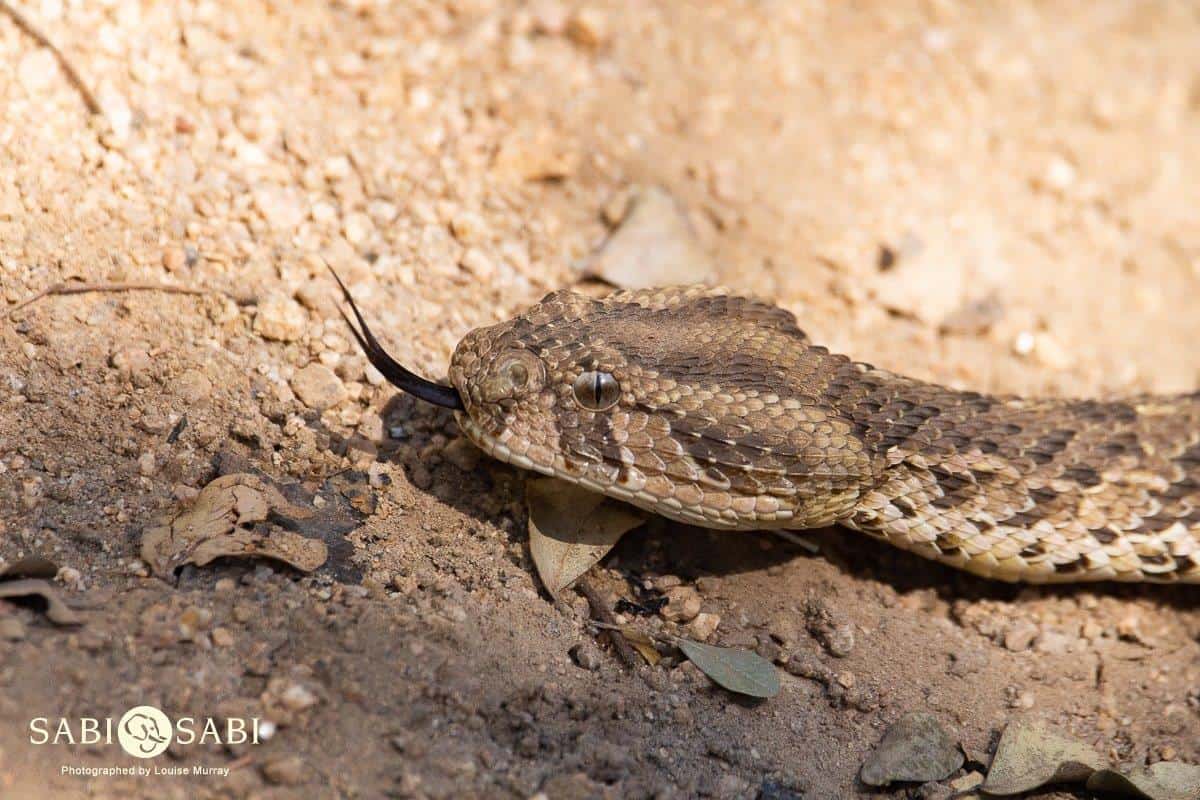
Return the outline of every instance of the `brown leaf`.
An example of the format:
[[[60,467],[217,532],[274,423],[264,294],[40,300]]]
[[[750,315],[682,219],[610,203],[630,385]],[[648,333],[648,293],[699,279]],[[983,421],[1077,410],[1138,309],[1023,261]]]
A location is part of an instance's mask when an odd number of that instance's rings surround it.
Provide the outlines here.
[[[1086,786],[1089,790],[1109,792],[1123,796],[1148,798],[1152,800],[1194,800],[1200,796],[1200,766],[1176,762],[1158,762],[1147,767],[1136,768],[1126,773],[1104,770],[1097,771],[1088,779]]]
[[[323,564],[327,557],[327,546],[321,541],[305,537],[270,523],[271,518],[304,519],[313,516],[310,510],[292,504],[274,487],[259,477],[248,474],[230,474],[218,478],[207,485],[188,508],[164,516],[154,525],[144,529],[141,556],[159,576],[170,575],[178,567],[187,563],[203,566],[220,557],[265,557],[281,561],[301,571],[310,572]]]
[[[46,603],[45,616],[57,625],[76,625],[82,622],[76,613],[63,601],[56,588],[47,581],[42,579],[27,578],[23,579],[0,581],[0,598],[23,597],[41,597]]]
[[[1104,760],[1092,748],[1054,733],[1040,724],[1018,721],[1008,724],[1003,733],[983,787],[988,794],[1005,795],[1018,794],[1051,783],[1066,783],[1083,782],[1097,770],[1105,766]]]
[[[528,479],[526,495],[529,508],[530,550],[536,567],[543,584],[553,597],[572,583],[605,555],[625,533],[641,524],[644,518],[628,506],[564,481],[550,478]]]
[[[657,666],[662,657],[655,646],[652,638],[645,633],[629,627],[621,627],[620,633],[630,644],[647,662],[651,666]]]
[[[0,578],[6,579],[23,578],[37,578],[52,579],[58,574],[58,565],[47,559],[40,557],[27,557],[11,563],[0,569]]]

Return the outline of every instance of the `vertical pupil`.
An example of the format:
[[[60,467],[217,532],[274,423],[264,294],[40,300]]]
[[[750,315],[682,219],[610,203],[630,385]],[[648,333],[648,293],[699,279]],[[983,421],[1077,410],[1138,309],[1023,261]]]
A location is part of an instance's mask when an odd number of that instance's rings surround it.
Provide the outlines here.
[[[593,385],[594,401],[596,405],[600,405],[602,402],[602,375],[599,371],[594,374]]]

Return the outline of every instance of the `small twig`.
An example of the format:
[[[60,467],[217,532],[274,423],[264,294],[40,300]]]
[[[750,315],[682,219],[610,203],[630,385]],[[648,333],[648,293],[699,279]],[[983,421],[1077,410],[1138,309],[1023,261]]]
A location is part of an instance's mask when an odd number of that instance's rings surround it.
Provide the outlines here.
[[[771,530],[770,532],[791,543],[796,545],[810,553],[816,555],[820,553],[820,549],[818,545],[802,535],[793,531],[785,530]]]
[[[102,108],[79,74],[54,43],[6,0],[0,0],[0,11],[12,19],[16,26],[42,46],[50,50],[54,55],[68,80],[79,93],[89,113],[96,115],[102,114]]]
[[[638,668],[643,662],[641,658],[620,632],[614,614],[593,586],[585,580],[582,579],[575,585],[588,601],[592,615],[600,620],[605,626],[604,631],[623,662],[632,669]]]
[[[0,319],[7,319],[19,311],[48,296],[103,292],[151,291],[178,294],[196,295],[217,294],[227,294],[219,290],[151,283],[56,283],[42,290],[0,314]]]

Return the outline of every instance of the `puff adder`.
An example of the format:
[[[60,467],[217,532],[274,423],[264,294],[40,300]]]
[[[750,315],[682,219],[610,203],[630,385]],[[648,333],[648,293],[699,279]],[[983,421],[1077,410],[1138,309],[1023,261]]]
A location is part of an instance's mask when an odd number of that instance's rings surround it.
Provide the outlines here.
[[[839,524],[926,557],[987,577],[1028,582],[1117,581],[1200,582],[1200,393],[1109,401],[1016,398],[954,390],[877,369],[812,344],[788,311],[719,289],[687,287],[618,292],[599,300],[566,291],[554,292],[515,319],[467,333],[451,358],[449,387],[424,381],[391,359],[375,340],[342,286],[363,331],[352,330],[374,365],[398,387],[455,410],[462,430],[476,445],[499,460],[569,481],[687,524],[719,529],[810,528]]]

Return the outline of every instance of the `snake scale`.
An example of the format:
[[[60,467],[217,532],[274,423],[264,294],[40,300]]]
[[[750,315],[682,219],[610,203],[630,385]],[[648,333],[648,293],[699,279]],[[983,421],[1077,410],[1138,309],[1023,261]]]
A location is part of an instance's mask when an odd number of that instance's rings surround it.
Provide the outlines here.
[[[1025,582],[1116,581],[1200,582],[1200,393],[1110,401],[1018,398],[955,390],[878,369],[812,344],[789,311],[707,286],[620,291],[601,299],[559,290],[509,321],[471,331],[458,343],[449,368],[450,387],[426,381],[399,365],[380,346],[342,285],[362,332],[350,326],[371,361],[393,384],[425,400],[456,409],[460,428],[479,448],[502,461],[572,482],[681,522],[718,529],[812,528],[840,524],[931,559],[987,577]]]

